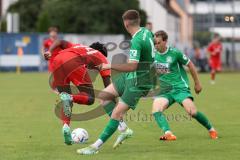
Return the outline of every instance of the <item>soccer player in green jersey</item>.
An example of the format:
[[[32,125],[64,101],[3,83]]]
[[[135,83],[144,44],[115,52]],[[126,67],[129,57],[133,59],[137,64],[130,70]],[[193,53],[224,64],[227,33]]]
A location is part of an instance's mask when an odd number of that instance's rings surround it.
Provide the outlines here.
[[[96,154],[102,145],[104,143],[112,136],[117,129],[120,121],[126,112],[130,109],[135,109],[136,106],[140,98],[146,96],[152,87],[150,80],[150,67],[153,62],[154,56],[154,48],[153,37],[150,31],[145,28],[140,27],[140,17],[138,11],[134,10],[128,10],[122,16],[125,28],[130,33],[132,37],[130,51],[129,59],[128,63],[124,64],[110,64],[102,65],[101,68],[106,69],[110,68],[114,70],[122,72],[127,72],[120,75],[116,80],[105,89],[103,93],[110,93],[116,97],[120,97],[119,101],[116,105],[111,115],[111,119],[107,125],[97,141],[93,144],[88,147],[81,149],[77,150],[77,153],[81,154],[86,155]],[[113,147],[115,148],[119,146],[124,140],[130,137],[133,133],[132,129],[126,128],[126,130],[119,135]],[[104,97],[104,95],[100,93],[100,97]],[[107,104],[114,104],[112,101]],[[103,104],[107,103],[106,99]]]
[[[172,133],[163,112],[165,110],[175,102],[181,104],[188,114],[198,121],[201,125],[205,127],[209,132],[210,137],[213,139],[217,139],[217,133],[205,115],[201,112],[197,111],[196,107],[193,101],[193,97],[190,91],[188,78],[186,72],[183,67],[184,65],[188,67],[195,84],[194,88],[196,93],[199,94],[202,89],[198,76],[197,72],[194,65],[187,56],[177,49],[172,47],[167,46],[168,34],[164,31],[159,31],[155,33],[155,47],[157,50],[157,54],[156,52],[155,57],[154,64],[156,69],[159,74],[160,88],[160,92],[155,98],[153,104],[152,112],[155,119],[159,127],[164,131],[164,135],[159,140],[176,140],[176,136]]]

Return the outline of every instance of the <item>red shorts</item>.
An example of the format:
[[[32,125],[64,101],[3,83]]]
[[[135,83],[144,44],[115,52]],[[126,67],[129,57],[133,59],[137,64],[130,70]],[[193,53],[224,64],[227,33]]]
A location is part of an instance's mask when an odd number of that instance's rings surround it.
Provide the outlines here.
[[[210,59],[209,63],[211,68],[211,70],[220,71],[221,71],[221,61],[219,60],[214,59]]]
[[[77,86],[85,84],[92,84],[92,82],[87,69],[85,66],[84,60],[81,59],[81,56],[78,55],[72,52],[62,52],[62,53],[58,55],[54,58],[53,67],[53,80],[52,87],[55,88],[57,87],[55,86],[60,86],[69,85],[71,81],[74,85],[76,85]]]

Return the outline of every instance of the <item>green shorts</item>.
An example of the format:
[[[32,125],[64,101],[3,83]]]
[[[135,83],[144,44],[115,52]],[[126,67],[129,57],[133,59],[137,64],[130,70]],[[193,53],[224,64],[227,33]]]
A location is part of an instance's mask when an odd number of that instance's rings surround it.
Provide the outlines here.
[[[181,106],[182,104],[182,103],[185,99],[189,98],[193,100],[194,100],[194,99],[190,91],[190,89],[172,89],[172,90],[168,92],[162,93],[156,96],[156,98],[163,97],[167,99],[168,99],[169,102],[168,107],[172,105],[172,104],[176,102],[180,104]]]
[[[151,88],[143,87],[137,87],[136,85],[136,81],[133,79],[128,79],[126,78],[126,74],[123,74],[117,78],[113,83],[116,90],[117,91],[121,101],[126,104],[132,109],[134,110],[135,109],[137,104],[141,97],[143,97],[147,96],[148,93]]]

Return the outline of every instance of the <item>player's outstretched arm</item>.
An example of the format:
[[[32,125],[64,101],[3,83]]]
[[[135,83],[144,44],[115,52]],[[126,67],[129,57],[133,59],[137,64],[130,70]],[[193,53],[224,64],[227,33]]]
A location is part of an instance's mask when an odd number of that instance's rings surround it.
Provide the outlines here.
[[[59,40],[55,40],[53,44],[50,46],[49,51],[50,52],[51,52],[58,47],[61,47],[63,49],[69,48],[67,47],[69,42],[64,40],[61,40],[57,39]]]
[[[111,69],[122,72],[132,72],[136,70],[138,66],[138,61],[129,61],[128,63],[122,64],[110,64],[112,65],[108,64],[103,64],[101,68],[101,69],[105,70],[107,69]]]
[[[194,88],[196,93],[199,94],[200,93],[202,89],[200,81],[198,77],[198,75],[195,65],[190,61],[187,66],[188,66],[190,72],[195,84],[195,87]]]

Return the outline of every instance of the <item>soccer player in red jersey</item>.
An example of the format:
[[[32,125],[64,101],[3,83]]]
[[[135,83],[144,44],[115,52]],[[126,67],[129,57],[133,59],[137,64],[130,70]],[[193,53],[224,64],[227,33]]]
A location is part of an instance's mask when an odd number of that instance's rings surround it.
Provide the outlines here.
[[[54,49],[51,53],[51,55],[47,53],[50,53],[48,52],[47,52],[53,43],[57,41],[58,39],[58,28],[56,27],[49,27],[48,31],[49,35],[49,38],[45,39],[43,43],[42,50],[42,54],[45,59],[48,60],[48,71],[51,72],[53,71],[53,63],[54,59],[61,50],[63,50],[63,48],[68,48],[72,46],[72,43],[68,42],[63,45],[67,45],[63,47],[59,45],[58,47],[54,48]]]
[[[222,45],[221,43],[219,34],[215,34],[214,37],[213,41],[210,43],[207,49],[210,55],[209,64],[210,64],[211,72],[211,83],[214,84],[215,84],[215,76],[216,72],[222,71],[221,70],[221,59],[222,49]]]
[[[64,139],[65,143],[69,145],[73,143],[72,141],[70,127],[69,128],[73,103],[83,104],[87,105],[91,105],[94,103],[95,97],[92,82],[90,77],[88,73],[88,69],[94,69],[98,70],[103,80],[104,86],[107,87],[111,83],[110,76],[110,69],[106,70],[99,70],[97,66],[104,63],[108,65],[107,56],[107,50],[103,44],[98,42],[94,43],[88,47],[80,44],[76,44],[61,51],[58,54],[54,59],[53,66],[53,80],[51,84],[52,88],[57,90],[60,94],[60,98],[64,107],[61,111],[61,117],[63,121],[63,131]],[[66,47],[66,41],[62,40],[58,40],[50,47],[48,55],[52,55],[50,53],[57,47],[62,46],[62,48]],[[78,88],[79,92],[78,94],[71,94],[70,81]],[[127,127],[125,123],[121,122],[119,126],[119,131],[123,130]],[[104,108],[106,112],[110,115],[113,108],[109,108],[107,105],[108,108]]]

